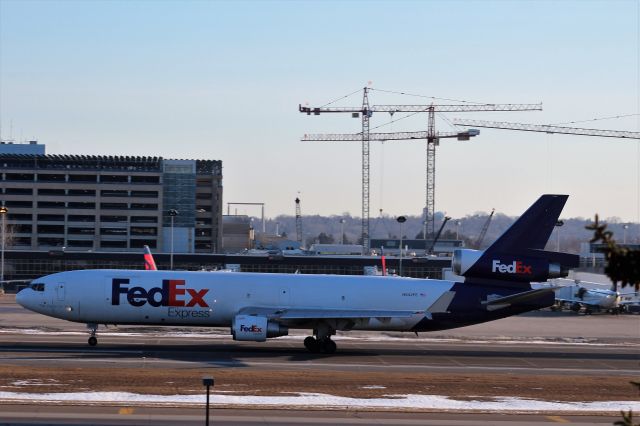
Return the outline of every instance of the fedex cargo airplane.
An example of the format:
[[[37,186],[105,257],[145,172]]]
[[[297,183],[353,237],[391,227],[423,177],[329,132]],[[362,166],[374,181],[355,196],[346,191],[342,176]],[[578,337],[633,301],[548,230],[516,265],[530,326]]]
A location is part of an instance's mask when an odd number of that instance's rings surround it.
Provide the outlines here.
[[[262,342],[269,338],[287,335],[290,328],[314,330],[303,342],[310,352],[334,353],[337,348],[331,337],[338,331],[363,330],[421,332],[456,328],[503,318],[554,305],[554,289],[532,289],[530,283],[567,275],[569,268],[577,266],[579,256],[543,250],[568,197],[564,195],[543,195],[492,245],[484,251],[460,249],[453,255],[453,271],[461,277],[456,281],[378,276],[355,276],[141,270],[82,270],[57,273],[35,280],[17,295],[16,301],[26,308],[45,315],[76,322],[86,323],[91,332],[88,342],[92,347],[97,344],[97,324],[152,325],[229,327],[234,340]]]

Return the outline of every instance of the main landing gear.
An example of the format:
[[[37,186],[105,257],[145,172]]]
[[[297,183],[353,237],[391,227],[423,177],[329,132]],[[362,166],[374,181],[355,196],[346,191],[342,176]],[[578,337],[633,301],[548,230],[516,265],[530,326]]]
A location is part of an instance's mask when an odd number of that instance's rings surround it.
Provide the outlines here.
[[[96,335],[97,330],[98,326],[97,324],[87,324],[87,329],[88,327],[91,331],[91,335],[88,339],[88,344],[93,347],[96,346],[98,341]]]
[[[335,335],[335,330],[323,324],[313,331],[316,337],[308,336],[304,341],[304,345],[311,353],[319,353],[332,354],[336,352],[337,347],[335,342],[331,339],[331,335]]]

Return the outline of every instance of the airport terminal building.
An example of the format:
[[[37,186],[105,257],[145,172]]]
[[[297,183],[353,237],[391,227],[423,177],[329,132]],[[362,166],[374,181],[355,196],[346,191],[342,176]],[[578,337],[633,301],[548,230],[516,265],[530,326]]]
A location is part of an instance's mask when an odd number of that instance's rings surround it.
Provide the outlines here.
[[[6,209],[5,217],[8,231],[6,248],[10,250],[42,251],[53,250],[96,252],[139,252],[144,244],[159,252],[170,252],[172,240],[175,253],[216,253],[222,245],[222,162],[213,160],[178,160],[155,157],[57,155],[6,153],[0,153],[0,200]]]

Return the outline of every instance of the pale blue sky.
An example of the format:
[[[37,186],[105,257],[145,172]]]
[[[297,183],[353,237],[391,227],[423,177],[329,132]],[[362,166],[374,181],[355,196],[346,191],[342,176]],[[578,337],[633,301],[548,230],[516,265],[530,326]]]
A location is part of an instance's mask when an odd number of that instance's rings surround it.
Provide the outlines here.
[[[373,82],[371,87],[439,97],[486,102],[523,103],[544,102],[543,112],[447,114],[447,119],[458,117],[538,123],[556,123],[640,112],[639,83],[639,1],[450,1],[376,2],[50,1],[0,0],[0,122],[4,139],[29,139],[34,137],[47,145],[48,154],[158,155],[168,158],[206,158],[223,160],[225,202],[266,202],[266,215],[294,214],[294,199],[300,190],[304,214],[361,213],[360,143],[299,143],[304,133],[358,132],[361,124],[347,115],[308,117],[297,112],[298,103],[321,105]],[[469,142],[443,140],[437,152],[436,209],[456,217],[493,208],[516,216],[544,191],[571,194],[565,216],[616,216],[635,221],[638,217],[640,147],[636,141],[539,134],[482,129],[480,136]],[[371,145],[371,215],[375,217],[381,207],[388,214],[420,214],[425,198],[425,142],[391,142]],[[638,116],[580,124],[584,126],[640,131]],[[426,99],[372,92],[371,104],[430,102]],[[382,130],[425,130],[424,115],[385,126]],[[387,114],[373,116],[373,127],[390,122]],[[355,95],[337,105],[360,105],[360,95]],[[439,131],[452,130],[444,120],[437,121]]]

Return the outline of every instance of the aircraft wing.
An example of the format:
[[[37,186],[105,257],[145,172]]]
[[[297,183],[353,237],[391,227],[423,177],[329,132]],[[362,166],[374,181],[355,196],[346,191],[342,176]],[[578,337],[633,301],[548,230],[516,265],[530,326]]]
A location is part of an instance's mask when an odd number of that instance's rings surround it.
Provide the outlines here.
[[[429,319],[432,319],[432,313],[446,312],[455,295],[455,291],[447,291],[442,294],[432,305],[423,310],[385,310],[353,309],[324,309],[316,307],[302,308],[247,307],[240,310],[239,314],[246,315],[257,315],[266,316],[271,319],[280,320],[319,320],[342,319],[350,319],[383,318],[387,319],[396,318],[410,318],[417,315],[422,315]]]
[[[352,319],[375,318],[409,318],[415,315],[425,314],[425,311],[402,310],[394,310],[336,309],[306,308],[283,309],[260,307],[247,307],[242,309],[239,313],[243,315],[264,315],[271,319],[290,320],[336,319]]]

